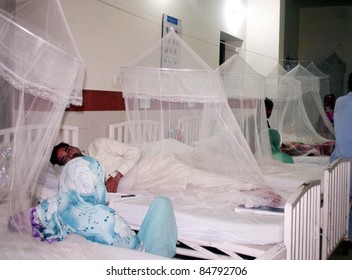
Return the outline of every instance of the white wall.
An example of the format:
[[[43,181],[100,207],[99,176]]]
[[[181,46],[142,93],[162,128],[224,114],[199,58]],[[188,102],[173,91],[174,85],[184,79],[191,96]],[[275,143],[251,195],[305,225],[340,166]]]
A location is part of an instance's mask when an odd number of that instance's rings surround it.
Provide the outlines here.
[[[246,34],[246,39],[244,48],[249,52],[248,61],[257,72],[262,75],[266,75],[277,65],[279,57],[280,37],[280,0],[272,0],[268,1],[256,0],[248,0],[248,14]]]
[[[220,30],[225,32],[244,41],[244,45],[247,49],[267,55],[278,58],[279,40],[279,22],[280,0],[263,1],[259,0],[73,0],[59,0],[78,48],[87,68],[84,89],[109,90],[117,91],[121,89],[119,82],[114,85],[114,76],[119,77],[121,66],[127,64],[143,53],[161,37],[162,13],[181,19],[183,31],[183,39],[214,69],[218,66],[219,52]],[[111,112],[65,112],[64,124],[78,125],[82,128],[80,142],[84,146],[97,136],[108,136],[100,134],[107,130],[107,126],[114,118]],[[117,121],[121,121],[123,117],[123,112],[115,112]]]

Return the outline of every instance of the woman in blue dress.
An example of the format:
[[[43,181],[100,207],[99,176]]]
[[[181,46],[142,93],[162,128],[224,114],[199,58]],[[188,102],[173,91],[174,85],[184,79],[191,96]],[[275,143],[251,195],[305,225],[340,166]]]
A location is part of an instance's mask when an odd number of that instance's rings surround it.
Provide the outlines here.
[[[60,176],[58,194],[52,198],[44,200],[38,205],[31,209],[32,231],[33,236],[47,242],[61,241],[71,233],[78,234],[93,242],[143,251],[165,257],[172,258],[176,254],[177,228],[171,201],[165,197],[158,197],[152,202],[137,235],[123,218],[113,209],[107,206],[107,193],[104,181],[104,167],[94,158],[79,155],[68,162],[64,167]]]

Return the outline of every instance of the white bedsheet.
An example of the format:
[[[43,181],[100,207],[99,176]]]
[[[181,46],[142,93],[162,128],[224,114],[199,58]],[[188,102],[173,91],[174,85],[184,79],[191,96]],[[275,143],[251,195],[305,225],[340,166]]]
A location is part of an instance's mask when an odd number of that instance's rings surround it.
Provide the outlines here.
[[[308,180],[322,180],[323,178],[325,165],[310,163],[297,163],[293,164],[286,164],[285,169],[281,169],[281,172],[266,172],[265,177],[266,184],[270,186],[277,191],[284,195],[287,200],[289,195],[293,193],[297,188]],[[323,191],[323,185],[322,188]]]
[[[238,192],[224,188],[223,191],[218,193],[211,188],[196,188],[190,196],[190,191],[175,190],[167,192],[163,189],[162,193],[167,195],[172,199],[175,211],[179,232],[179,238],[187,240],[199,240],[226,244],[224,243],[267,245],[283,242],[284,222],[284,216],[278,216],[258,215],[251,213],[235,213],[235,209],[238,201],[232,197]],[[322,179],[324,167],[316,164],[301,163],[299,164],[286,164],[279,174],[274,172],[278,170],[270,168],[265,176],[266,185],[270,186],[282,196],[283,200],[281,206],[283,207],[285,202],[292,193],[302,184],[308,180]],[[118,211],[132,225],[139,226],[153,197],[158,195],[152,188],[148,192],[131,188],[130,193],[138,195],[135,197],[125,198],[121,198],[119,194],[109,194],[110,206]]]
[[[294,156],[293,159],[295,163],[310,163],[317,164],[323,166],[325,166],[329,164],[329,161],[330,157],[328,156]]]
[[[208,242],[224,244],[229,243],[265,245],[277,243],[283,241],[283,237],[284,223],[283,216],[256,215],[239,213],[235,213],[235,207],[228,204],[219,205],[215,208],[204,203],[193,203],[185,204],[181,198],[174,198],[173,203],[178,229],[178,235],[180,239],[189,240],[200,240]],[[109,194],[109,206],[115,209],[133,226],[138,228],[141,223],[154,196],[138,195],[135,197],[121,198],[119,194]]]

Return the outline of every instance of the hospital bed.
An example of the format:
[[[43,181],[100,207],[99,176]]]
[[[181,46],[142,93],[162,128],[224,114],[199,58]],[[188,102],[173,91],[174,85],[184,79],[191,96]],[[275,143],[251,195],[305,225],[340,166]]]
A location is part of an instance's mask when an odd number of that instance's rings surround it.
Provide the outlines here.
[[[295,188],[287,197],[283,215],[275,215],[271,212],[266,215],[261,215],[250,213],[236,213],[231,205],[214,207],[219,209],[208,209],[195,201],[191,202],[192,206],[188,205],[176,200],[174,204],[179,230],[179,237],[180,245],[177,251],[179,255],[197,258],[212,259],[241,259],[245,258],[262,259],[326,259],[346,236],[348,224],[349,170],[350,162],[345,159],[340,159],[326,167],[321,167],[324,172],[324,180],[307,180],[302,184],[297,183]],[[110,194],[110,204],[115,205],[118,211],[138,230],[142,215],[138,218],[138,213],[144,213],[151,198],[137,193],[126,201],[117,195]],[[128,124],[123,122],[109,125],[109,137],[127,143],[132,138],[129,130],[133,124]],[[162,133],[157,123],[139,123],[141,135],[145,142],[153,142],[153,130]],[[187,126],[196,120],[189,120],[189,122],[182,122]],[[286,181],[291,179],[286,173]],[[194,140],[194,135],[189,138]]]

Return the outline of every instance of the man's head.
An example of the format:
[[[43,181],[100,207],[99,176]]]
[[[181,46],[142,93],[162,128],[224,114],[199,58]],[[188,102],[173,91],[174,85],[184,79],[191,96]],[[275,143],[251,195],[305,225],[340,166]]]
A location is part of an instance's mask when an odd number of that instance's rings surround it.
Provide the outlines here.
[[[265,103],[266,115],[267,119],[269,119],[272,113],[273,105],[274,105],[272,100],[268,98],[265,98],[264,103]]]
[[[62,166],[72,159],[81,156],[83,156],[80,150],[76,147],[71,146],[66,143],[62,142],[55,146],[54,147],[51,156],[50,161],[53,165],[58,164],[56,165]]]

